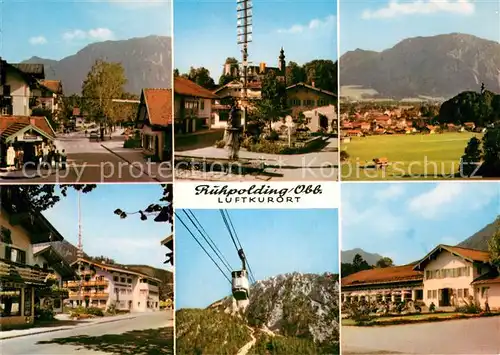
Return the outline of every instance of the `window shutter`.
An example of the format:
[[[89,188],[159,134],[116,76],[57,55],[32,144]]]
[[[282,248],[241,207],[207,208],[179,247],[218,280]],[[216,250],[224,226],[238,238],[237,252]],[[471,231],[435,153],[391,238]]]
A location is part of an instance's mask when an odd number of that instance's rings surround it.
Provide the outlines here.
[[[5,259],[11,261],[11,248],[10,246],[6,246],[5,249]]]

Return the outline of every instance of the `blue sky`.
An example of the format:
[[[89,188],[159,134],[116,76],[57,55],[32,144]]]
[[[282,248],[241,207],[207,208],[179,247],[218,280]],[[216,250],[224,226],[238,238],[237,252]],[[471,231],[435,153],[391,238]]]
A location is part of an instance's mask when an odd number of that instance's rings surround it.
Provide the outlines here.
[[[133,215],[121,220],[113,211],[119,208],[127,212],[134,212],[144,208],[153,203],[158,203],[163,191],[160,185],[153,184],[100,184],[93,191],[81,195],[82,235],[84,252],[92,256],[98,256],[103,255],[113,259],[118,263],[129,264],[144,264],[163,269],[169,269],[164,263],[167,249],[159,243],[170,234],[171,229],[168,223],[154,222],[151,217],[146,221],[141,221],[138,215]],[[63,236],[68,241],[76,246],[78,242],[78,200],[76,191],[68,188],[68,196],[62,199],[51,209],[44,212],[45,216]]]
[[[438,244],[456,245],[495,220],[496,216],[500,214],[500,183],[496,182],[428,183],[343,183],[341,192],[342,250],[358,248],[392,258],[396,264],[403,264],[418,260]]]
[[[499,14],[500,2],[492,0],[473,1],[469,0],[410,0],[406,1],[382,0],[376,1],[341,1],[339,13],[340,23],[340,55],[357,48],[380,51],[392,47],[405,38],[421,36],[430,36],[457,32],[469,34],[491,40],[500,41],[500,19]]]
[[[275,1],[253,0],[253,41],[249,47],[249,60],[257,65],[261,62],[266,62],[268,66],[277,66],[280,49],[283,45],[287,62],[294,61],[300,64],[316,59],[326,59],[337,60],[337,32],[336,15],[337,5],[335,0],[295,1]],[[187,72],[191,66],[196,67],[204,66],[209,69],[216,83],[221,75],[224,62],[227,57],[235,57],[241,61],[241,52],[237,44],[236,13],[236,0],[204,0],[175,0],[174,5],[175,20],[174,25],[174,56],[175,66],[182,73]]]
[[[261,280],[280,274],[293,272],[312,273],[338,272],[338,210],[311,210],[232,210],[228,211],[256,280]],[[177,221],[175,245],[176,251],[176,308],[204,307],[222,298],[231,294],[231,286],[181,223]],[[192,210],[195,215],[208,234],[234,269],[241,268],[241,263],[221,216],[219,210]],[[187,218],[182,210],[175,211],[204,245],[207,250],[211,251]]]
[[[34,56],[51,59],[59,59],[74,54],[90,43],[113,39],[119,40],[152,35],[172,35],[171,21],[172,11],[172,3],[168,1],[155,0],[147,1],[124,1],[118,0],[70,1],[34,0],[25,1],[11,0],[5,0],[1,5],[2,46],[0,52],[2,57],[12,62],[18,62]]]

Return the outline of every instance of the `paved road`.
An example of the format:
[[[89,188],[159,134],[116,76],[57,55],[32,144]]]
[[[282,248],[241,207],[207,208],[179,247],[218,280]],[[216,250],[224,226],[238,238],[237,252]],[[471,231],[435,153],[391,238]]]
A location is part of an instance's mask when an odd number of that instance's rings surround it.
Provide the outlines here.
[[[108,354],[139,354],[141,349],[141,342],[148,338],[149,342],[148,346],[152,350],[155,345],[159,347],[164,345],[159,342],[159,337],[154,329],[169,327],[173,327],[172,313],[161,311],[157,312],[137,314],[135,318],[118,320],[114,322],[79,326],[69,330],[63,330],[54,332],[38,334],[3,340],[0,346],[0,354],[5,355],[17,355],[50,354],[55,355],[80,354],[85,355]],[[172,353],[173,349],[162,349],[161,351],[154,354],[167,354]]]
[[[124,137],[118,134],[103,142],[90,142],[81,131],[67,135],[62,135],[56,139],[55,144],[59,151],[65,150],[68,166],[66,170],[52,171],[29,171],[26,175],[30,178],[3,179],[1,183],[22,183],[26,182],[35,183],[49,182],[54,183],[88,183],[111,182],[172,182],[172,170],[169,163],[147,165],[139,150],[123,148]],[[21,171],[18,175],[23,176]]]
[[[338,139],[334,138],[330,138],[327,142],[327,146],[318,152],[303,154],[283,155],[285,154],[270,154],[250,152],[242,150],[239,154],[240,158],[258,161],[263,161],[268,166],[262,175],[247,175],[245,176],[233,174],[232,175],[215,172],[203,172],[185,169],[175,169],[176,179],[189,180],[215,180],[237,181],[260,180],[285,181],[338,181],[338,169],[339,158],[338,147]],[[214,147],[205,147],[203,148],[181,152],[176,156],[211,159],[227,159],[227,150]]]
[[[484,354],[495,355],[500,354],[500,317],[490,317],[462,320],[457,320],[409,325],[401,325],[378,327],[358,327],[344,326],[341,330],[342,354],[388,354],[392,353],[415,354]]]

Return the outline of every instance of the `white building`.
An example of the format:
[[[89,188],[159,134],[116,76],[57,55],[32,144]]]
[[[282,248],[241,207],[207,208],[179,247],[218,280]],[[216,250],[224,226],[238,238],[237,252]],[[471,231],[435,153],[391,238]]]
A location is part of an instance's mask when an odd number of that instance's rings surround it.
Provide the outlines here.
[[[159,288],[160,280],[114,264],[107,264],[95,262],[85,259],[79,259],[72,264],[81,277],[81,281],[66,282],[65,286],[70,289],[68,302],[71,307],[76,307],[81,305],[85,307],[97,307],[105,310],[110,307],[114,307],[118,310],[134,312],[138,312],[155,311],[159,310]]]

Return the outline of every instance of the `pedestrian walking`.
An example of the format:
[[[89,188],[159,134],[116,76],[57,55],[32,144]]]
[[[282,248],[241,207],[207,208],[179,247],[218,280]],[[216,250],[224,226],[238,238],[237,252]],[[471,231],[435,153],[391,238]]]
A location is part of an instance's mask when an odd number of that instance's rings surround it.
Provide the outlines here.
[[[61,168],[62,170],[66,170],[67,161],[67,157],[64,148],[61,153]]]

